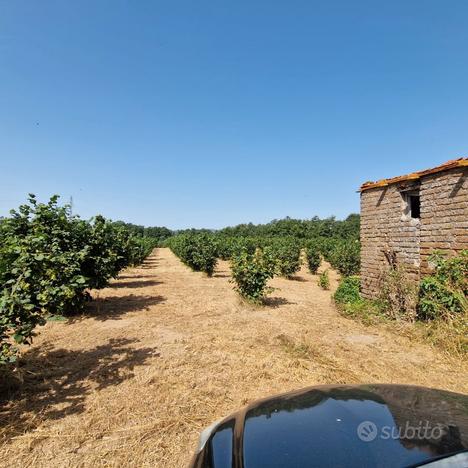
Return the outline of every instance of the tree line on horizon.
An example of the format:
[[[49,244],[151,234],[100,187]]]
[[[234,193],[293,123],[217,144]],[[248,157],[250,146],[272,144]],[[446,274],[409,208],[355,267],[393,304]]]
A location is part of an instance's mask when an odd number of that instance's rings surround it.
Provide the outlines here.
[[[359,239],[360,223],[360,214],[353,213],[343,220],[338,220],[333,216],[325,218],[319,218],[317,215],[310,219],[296,219],[288,217],[281,219],[275,219],[268,223],[262,223],[258,224],[250,223],[244,223],[219,229],[209,229],[205,228],[199,229],[192,228],[176,230],[172,230],[166,227],[147,227],[121,221],[116,221],[116,224],[120,225],[129,231],[144,237],[156,238],[161,243],[173,236],[181,234],[196,233],[206,233],[215,234],[228,237],[293,237],[299,239],[332,238],[337,239]]]

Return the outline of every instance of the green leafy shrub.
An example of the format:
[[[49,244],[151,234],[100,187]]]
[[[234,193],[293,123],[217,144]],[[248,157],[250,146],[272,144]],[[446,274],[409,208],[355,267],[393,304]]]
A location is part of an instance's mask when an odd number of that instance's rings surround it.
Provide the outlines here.
[[[160,243],[159,239],[150,237],[137,237],[133,236],[131,237],[133,244],[131,250],[131,254],[128,260],[128,264],[131,266],[137,266],[143,263],[143,262],[153,251]]]
[[[270,252],[266,249],[264,250],[258,249],[254,254],[245,251],[232,258],[231,263],[232,280],[235,284],[235,289],[246,299],[254,303],[261,303],[268,292],[267,284],[269,279],[273,278],[275,273],[274,268],[275,263]]]
[[[233,238],[219,237],[216,240],[216,248],[217,254],[216,252],[217,257],[223,260],[228,260],[230,259],[232,255],[233,247],[235,241]]]
[[[253,238],[235,237],[218,236],[216,239],[217,251],[217,256],[223,260],[230,260],[234,256],[239,254],[243,251],[246,251],[250,253],[254,253],[257,246],[257,242]]]
[[[132,252],[131,236],[124,230],[114,226],[112,223],[101,216],[96,216],[90,223],[73,219],[71,219],[71,226],[75,226],[76,247],[75,245],[76,250],[82,252],[81,272],[87,278],[86,287],[99,289],[105,287],[111,278],[115,278],[121,269],[131,264]]]
[[[330,283],[328,270],[325,270],[319,275],[318,284],[321,288],[325,290],[329,290],[330,288]]]
[[[458,290],[466,296],[468,295],[468,250],[463,250],[456,256],[447,257],[443,252],[437,251],[432,254],[429,260],[434,266],[435,271],[434,275],[438,278],[438,280],[446,284],[450,288],[454,290]]]
[[[335,269],[344,276],[359,275],[360,267],[360,242],[353,240],[350,241],[340,242],[335,247],[328,255],[328,260],[332,266]]]
[[[57,207],[57,197],[53,197],[48,204],[40,204],[31,194],[28,205],[22,205],[18,211],[12,211],[12,217],[5,220],[1,226],[1,261],[0,282],[2,286],[0,301],[0,339],[2,343],[2,361],[13,361],[16,349],[10,340],[11,336],[17,344],[30,344],[35,327],[44,323],[46,314],[63,314],[81,307],[86,297],[84,293],[88,279],[81,272],[81,263],[86,254],[73,234],[80,226],[72,222],[67,207]]]
[[[358,320],[366,325],[381,323],[385,321],[385,317],[382,313],[380,301],[371,300],[361,297],[360,292],[360,278],[357,276],[349,276],[341,279],[337,289],[333,297],[336,305],[341,314],[347,317]]]
[[[0,223],[0,283],[2,287],[0,294],[0,363],[14,361],[17,352],[15,344],[29,344],[34,336],[34,328],[44,323],[47,316],[62,316],[80,311],[89,297],[88,289],[106,287],[110,278],[115,277],[121,269],[130,264],[130,259],[136,260],[138,240],[126,231],[101,217],[97,217],[89,223],[71,215],[69,206],[58,206],[58,196],[53,196],[47,204],[38,203],[34,195],[30,195],[28,204],[23,205]],[[138,250],[138,261],[144,255],[143,251]]]
[[[213,274],[217,261],[218,246],[213,236],[203,233],[199,234],[184,234],[170,238],[168,244],[171,249],[184,263],[195,271],[204,271],[209,277]]]
[[[326,261],[332,264],[332,258],[333,254],[337,247],[341,242],[340,240],[333,238],[320,238],[318,239],[314,239],[314,243],[316,243],[321,254]]]
[[[336,291],[334,297],[335,302],[340,304],[353,303],[357,302],[361,300],[360,289],[360,278],[357,276],[351,276],[342,278]]]
[[[300,270],[301,264],[301,249],[299,243],[292,239],[278,239],[273,242],[271,242],[269,246],[276,262],[278,274],[287,278],[291,278],[296,272]]]
[[[136,225],[131,223],[127,223],[122,221],[116,221],[112,223],[117,227],[122,228],[124,231],[129,233],[133,238],[140,239],[151,239],[153,247],[160,247],[164,245],[165,240],[169,238],[175,234],[172,231],[165,227],[147,227],[140,225]]]
[[[195,248],[192,257],[193,264],[195,269],[205,272],[208,276],[212,275],[216,266],[217,262],[216,249],[216,245],[213,238],[207,235],[200,235],[195,238]]]
[[[431,320],[439,318],[453,318],[456,314],[467,313],[468,309],[468,249],[461,252],[459,256],[447,258],[438,252],[434,253],[429,260],[435,265],[435,270],[433,275],[423,278],[420,283],[419,292],[419,303],[417,308],[418,318],[425,320]]]
[[[419,288],[419,302],[417,308],[417,317],[419,321],[417,327],[427,341],[441,348],[452,355],[465,356],[468,352],[468,250],[463,250],[459,255],[449,257],[440,252],[436,252],[430,257],[430,261],[434,266],[433,274],[422,279]]]
[[[308,267],[310,271],[312,274],[316,274],[321,263],[321,258],[319,250],[317,246],[315,245],[309,245],[306,249],[306,256]]]
[[[419,291],[420,298],[418,306],[418,317],[425,320],[432,320],[441,317],[448,317],[466,310],[466,297],[459,291],[455,291],[449,288],[446,284],[435,277],[428,277],[421,279]]]

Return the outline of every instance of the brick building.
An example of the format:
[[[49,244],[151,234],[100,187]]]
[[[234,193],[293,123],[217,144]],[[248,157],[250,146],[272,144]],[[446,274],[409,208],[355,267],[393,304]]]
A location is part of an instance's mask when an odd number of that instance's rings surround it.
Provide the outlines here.
[[[454,254],[464,249],[468,249],[468,158],[453,160],[434,168],[394,178],[364,183],[361,187],[361,286],[363,297],[375,297],[379,292],[380,282],[384,273],[393,264],[404,265],[408,274],[416,280],[429,271],[428,257],[436,248]]]

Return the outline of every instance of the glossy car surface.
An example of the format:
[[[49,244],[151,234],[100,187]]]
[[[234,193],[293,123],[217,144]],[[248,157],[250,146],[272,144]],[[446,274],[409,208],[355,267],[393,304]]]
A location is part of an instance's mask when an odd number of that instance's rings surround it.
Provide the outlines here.
[[[393,467],[416,466],[459,453],[455,465],[440,465],[445,466],[468,466],[468,454],[460,453],[468,448],[468,396],[444,391],[412,386],[388,385],[362,385],[358,386],[328,386],[314,387],[257,401],[212,426],[202,433],[199,447],[192,461],[192,468],[250,468],[271,467],[292,468],[320,466],[339,467]]]

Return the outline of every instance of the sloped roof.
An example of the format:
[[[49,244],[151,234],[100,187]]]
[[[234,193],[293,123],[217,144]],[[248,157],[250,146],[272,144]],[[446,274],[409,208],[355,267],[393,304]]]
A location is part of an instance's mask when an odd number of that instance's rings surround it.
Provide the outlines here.
[[[374,182],[366,182],[360,186],[360,192],[362,192],[369,189],[383,187],[396,183],[404,181],[417,180],[424,176],[430,175],[436,173],[460,167],[468,167],[468,158],[458,158],[460,159],[450,160],[443,164],[436,167],[420,171],[405,175],[392,178],[384,179]]]

